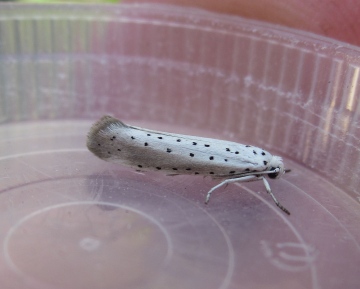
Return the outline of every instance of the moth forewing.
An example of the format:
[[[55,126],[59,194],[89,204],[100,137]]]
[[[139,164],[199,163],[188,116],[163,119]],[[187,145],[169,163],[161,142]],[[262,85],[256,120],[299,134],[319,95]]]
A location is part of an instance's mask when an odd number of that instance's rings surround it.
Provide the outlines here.
[[[128,125],[110,116],[105,116],[91,127],[88,137],[87,144],[90,151],[103,160],[121,164],[142,170],[162,171],[167,174],[181,174],[202,175],[226,179],[223,183],[234,182],[229,180],[246,181],[261,179],[266,173],[271,178],[278,178],[285,170],[281,159],[258,147],[222,140],[156,131]],[[210,190],[212,191],[220,185]]]

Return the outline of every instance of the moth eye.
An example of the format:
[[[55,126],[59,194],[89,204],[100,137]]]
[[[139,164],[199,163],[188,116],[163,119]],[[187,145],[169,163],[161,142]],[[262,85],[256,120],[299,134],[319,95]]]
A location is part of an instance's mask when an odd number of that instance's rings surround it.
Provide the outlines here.
[[[272,179],[276,179],[279,175],[279,172],[274,172],[276,173],[270,173],[269,172],[268,177]],[[277,169],[273,167],[269,169],[272,171],[274,170]]]

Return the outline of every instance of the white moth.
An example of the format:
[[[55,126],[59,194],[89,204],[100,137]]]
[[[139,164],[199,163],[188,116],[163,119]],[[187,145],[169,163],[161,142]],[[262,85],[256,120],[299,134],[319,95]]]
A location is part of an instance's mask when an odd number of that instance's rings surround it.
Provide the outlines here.
[[[267,191],[271,196],[277,206],[286,213],[291,213],[279,203],[271,191],[269,184],[265,178],[266,174],[270,179],[278,179],[286,172],[281,157],[273,156],[268,152],[260,148],[228,141],[156,131],[128,125],[110,116],[104,116],[92,126],[88,135],[87,146],[91,152],[103,160],[128,166],[143,171],[160,171],[170,175],[179,174],[210,176],[214,178],[223,179],[221,183],[212,188],[207,194],[205,203],[208,203],[212,192],[223,185],[235,182],[244,182],[262,180]]]

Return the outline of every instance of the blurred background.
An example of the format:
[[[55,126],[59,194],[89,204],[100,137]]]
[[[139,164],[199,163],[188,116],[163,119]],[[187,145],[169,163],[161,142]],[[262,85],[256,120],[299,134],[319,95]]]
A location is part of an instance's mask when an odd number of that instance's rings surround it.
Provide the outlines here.
[[[1,289],[120,288],[228,289],[248,288],[330,288],[360,288],[360,149],[360,92],[359,5],[351,5],[350,1],[308,1],[250,1],[245,6],[245,1],[124,1],[119,4],[97,4],[69,3],[33,4],[14,2],[0,4],[0,270]],[[270,183],[274,194],[291,212],[291,217],[283,214],[267,195],[262,183],[233,184],[215,191],[208,206],[203,205],[206,193],[218,181],[194,176],[166,176],[153,172],[143,173],[99,160],[86,149],[86,136],[91,125],[104,114],[111,114],[130,124],[160,130],[222,139],[259,146],[283,158],[285,165],[293,171]]]

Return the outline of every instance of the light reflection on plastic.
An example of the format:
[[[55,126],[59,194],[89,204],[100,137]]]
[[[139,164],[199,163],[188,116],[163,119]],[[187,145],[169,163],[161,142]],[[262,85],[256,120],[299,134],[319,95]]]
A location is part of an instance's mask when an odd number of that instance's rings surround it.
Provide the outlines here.
[[[355,67],[354,70],[352,80],[350,81],[351,85],[350,86],[350,90],[348,96],[346,107],[349,111],[353,111],[354,110],[354,106],[355,92],[358,85],[359,75],[359,67]]]

